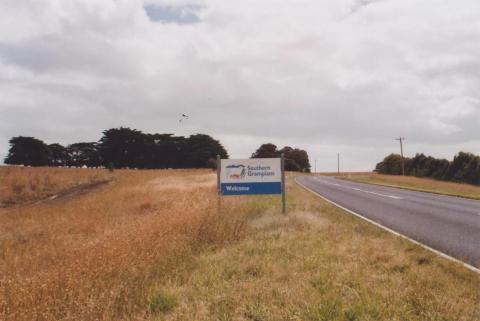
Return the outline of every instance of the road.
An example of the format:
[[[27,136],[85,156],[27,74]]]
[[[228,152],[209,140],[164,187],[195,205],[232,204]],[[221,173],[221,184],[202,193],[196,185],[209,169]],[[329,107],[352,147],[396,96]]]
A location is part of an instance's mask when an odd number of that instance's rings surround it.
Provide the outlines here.
[[[321,177],[306,176],[297,178],[297,182],[333,202],[368,219],[443,253],[462,261],[480,269],[480,201],[466,199],[381,186],[352,182],[331,177]]]

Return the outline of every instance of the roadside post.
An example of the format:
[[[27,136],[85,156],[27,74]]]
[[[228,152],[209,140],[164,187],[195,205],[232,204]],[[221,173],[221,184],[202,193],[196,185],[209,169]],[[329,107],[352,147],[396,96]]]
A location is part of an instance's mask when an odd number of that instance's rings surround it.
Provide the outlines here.
[[[285,160],[284,153],[282,153],[281,156],[281,172],[282,196],[282,214],[286,214],[286,195],[285,176]]]
[[[220,182],[221,164],[221,159],[220,155],[217,155],[217,160],[216,164],[217,174],[217,212],[220,213],[221,209],[221,187]]]
[[[281,196],[282,208],[282,213],[286,215],[286,208],[285,169],[285,159],[283,153],[280,158],[237,159],[222,159],[217,155],[217,184],[219,204],[219,212],[220,210],[222,196],[247,195],[277,195]]]

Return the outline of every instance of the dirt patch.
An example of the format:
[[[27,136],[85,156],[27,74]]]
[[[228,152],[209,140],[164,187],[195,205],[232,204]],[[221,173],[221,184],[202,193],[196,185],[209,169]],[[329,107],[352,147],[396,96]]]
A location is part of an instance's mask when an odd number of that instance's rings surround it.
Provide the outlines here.
[[[17,204],[0,204],[0,209],[9,209],[16,208],[33,206],[47,204],[51,204],[65,201],[72,198],[89,193],[113,181],[113,179],[102,180],[83,184],[64,190],[57,194],[50,196],[47,198],[37,201],[30,202]]]

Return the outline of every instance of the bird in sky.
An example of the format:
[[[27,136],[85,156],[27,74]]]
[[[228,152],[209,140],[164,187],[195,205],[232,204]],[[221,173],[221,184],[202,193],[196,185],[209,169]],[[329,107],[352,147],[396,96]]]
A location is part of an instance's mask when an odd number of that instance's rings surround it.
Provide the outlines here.
[[[185,114],[182,114],[181,117],[182,118],[178,121],[181,122],[186,119],[189,119],[189,116]]]

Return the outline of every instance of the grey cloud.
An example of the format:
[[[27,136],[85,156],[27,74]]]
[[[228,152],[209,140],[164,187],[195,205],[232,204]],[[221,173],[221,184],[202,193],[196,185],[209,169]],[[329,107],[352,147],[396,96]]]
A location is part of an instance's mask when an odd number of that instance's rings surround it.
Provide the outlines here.
[[[412,1],[388,1],[343,21],[338,19],[353,2],[349,0],[334,2],[301,0],[300,4],[261,2],[254,8],[241,2],[206,1],[201,12],[202,23],[183,25],[178,23],[151,23],[141,3],[126,4],[109,0],[89,6],[80,1],[73,7],[59,5],[58,13],[52,5],[48,14],[52,22],[47,29],[39,22],[30,37],[26,27],[19,36],[0,37],[0,155],[4,157],[7,139],[19,134],[36,136],[50,142],[68,143],[98,139],[103,129],[124,125],[150,132],[171,132],[182,135],[205,132],[221,139],[233,157],[248,157],[260,143],[271,141],[280,146],[289,145],[307,149],[323,171],[335,169],[335,154],[343,153],[345,170],[367,170],[388,153],[398,151],[394,137],[407,136],[407,153],[425,152],[448,158],[461,149],[477,152],[480,147],[480,94],[477,89],[480,82],[480,47],[474,44],[480,33],[480,28],[462,28],[463,24],[475,26],[480,17],[480,6],[477,1],[463,0],[470,10],[445,2],[431,11],[429,5]],[[190,114],[190,120],[180,125],[177,116],[182,113]],[[160,1],[155,5],[171,8],[174,2]],[[162,16],[165,22],[172,17]]]

